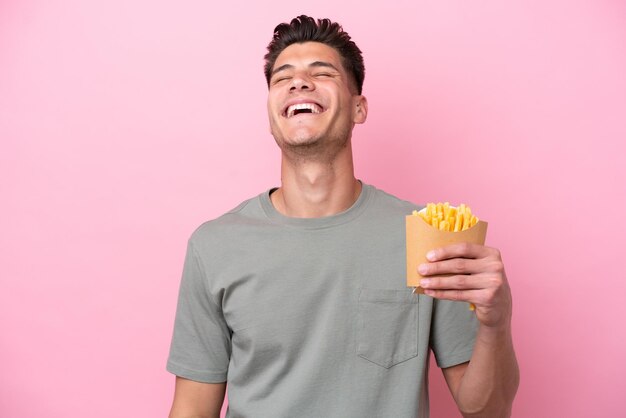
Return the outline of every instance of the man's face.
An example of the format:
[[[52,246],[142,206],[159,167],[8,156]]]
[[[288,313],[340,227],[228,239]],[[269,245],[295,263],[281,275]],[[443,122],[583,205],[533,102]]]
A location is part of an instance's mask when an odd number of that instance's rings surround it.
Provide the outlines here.
[[[364,123],[367,113],[367,103],[365,97],[356,94],[349,77],[341,62],[340,54],[333,48],[319,42],[309,42],[301,44],[293,44],[283,50],[277,58],[270,81],[268,100],[268,110],[271,132],[281,149],[298,149],[302,152],[307,149],[318,153],[320,149],[328,151],[345,146],[350,138],[354,123]]]

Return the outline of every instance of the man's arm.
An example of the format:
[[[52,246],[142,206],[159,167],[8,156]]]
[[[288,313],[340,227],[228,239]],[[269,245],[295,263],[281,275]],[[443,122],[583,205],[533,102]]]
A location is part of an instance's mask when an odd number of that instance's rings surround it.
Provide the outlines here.
[[[510,417],[512,404],[519,382],[519,370],[511,342],[510,335],[492,335],[479,329],[472,357],[470,362],[447,368],[442,369],[445,379],[458,406],[464,417]]]
[[[168,418],[219,418],[225,394],[226,387],[226,383],[205,383],[197,382],[176,376],[174,401]]]
[[[420,281],[420,286],[424,288],[427,295],[437,298],[470,302],[476,306],[476,314],[479,324],[476,340],[470,362],[443,369],[445,379],[456,402],[464,417],[482,417],[497,418],[510,416],[513,402],[519,383],[519,370],[513,347],[511,331],[512,299],[499,250],[480,245],[463,243],[452,245],[435,250],[428,255],[430,263],[420,266],[420,273],[428,279]],[[450,273],[455,275],[446,277],[441,275]]]

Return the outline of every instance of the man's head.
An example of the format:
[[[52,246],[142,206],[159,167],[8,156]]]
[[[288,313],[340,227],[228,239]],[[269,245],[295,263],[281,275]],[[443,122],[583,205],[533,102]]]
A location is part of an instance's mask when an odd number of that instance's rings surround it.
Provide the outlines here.
[[[340,50],[348,50],[357,55],[362,69],[362,60],[360,52],[339,25],[326,20],[315,21],[304,15],[287,24],[279,25],[269,48],[266,67],[268,79],[268,112],[271,132],[282,151],[284,156],[328,161],[350,152],[350,139],[354,125],[365,122],[367,115],[367,99],[359,93],[363,72],[357,78],[347,69],[345,57]]]
[[[343,67],[350,76],[352,87],[359,96],[362,92],[365,70],[361,51],[339,24],[328,19],[320,19],[316,20],[308,16],[302,15],[288,23],[282,23],[275,27],[272,41],[267,46],[268,52],[264,57],[265,61],[264,72],[269,87],[270,81],[276,60],[282,51],[289,46],[296,43],[318,42],[333,48],[339,53]]]

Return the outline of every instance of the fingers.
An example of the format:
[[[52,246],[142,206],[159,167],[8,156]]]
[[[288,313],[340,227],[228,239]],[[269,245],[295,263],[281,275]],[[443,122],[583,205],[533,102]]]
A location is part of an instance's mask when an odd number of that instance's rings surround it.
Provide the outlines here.
[[[466,274],[489,273],[503,273],[504,267],[500,253],[497,249],[483,246],[478,244],[462,243],[443,247],[432,251],[426,256],[431,262],[422,264],[418,266],[418,271],[420,275],[425,276],[444,274]]]
[[[434,298],[455,301],[463,301],[475,305],[476,315],[481,324],[489,326],[497,326],[511,320],[511,298],[503,262],[500,253],[497,249],[469,243],[459,243],[440,248],[431,251],[426,255],[429,262],[419,265],[418,270],[422,278],[419,283],[425,294]]]
[[[420,279],[420,287],[433,290],[477,290],[493,287],[493,279],[483,275],[455,275],[453,276],[439,276]]]
[[[461,258],[454,258],[440,261],[422,264],[418,266],[418,271],[420,275],[425,276],[444,274],[475,274],[484,271],[484,263],[480,260]]]
[[[453,258],[460,258],[477,259],[492,256],[500,258],[500,254],[498,250],[494,248],[487,247],[483,245],[464,242],[462,243],[458,243],[431,250],[426,256],[429,261],[438,261]]]
[[[434,298],[438,299],[442,299],[456,301],[460,301],[471,302],[481,304],[483,298],[480,290],[443,290],[425,289],[425,294]]]
[[[499,274],[473,274],[471,275],[431,276],[420,280],[420,287],[424,288],[424,293],[429,296],[439,299],[443,299],[455,301],[464,301],[475,305],[476,309],[481,311],[482,318],[485,323],[494,323],[493,316],[499,317],[503,316],[492,310],[491,317],[484,317],[484,309],[488,308],[490,309],[499,306],[499,310],[503,312],[510,312],[510,293],[507,286],[505,277]]]

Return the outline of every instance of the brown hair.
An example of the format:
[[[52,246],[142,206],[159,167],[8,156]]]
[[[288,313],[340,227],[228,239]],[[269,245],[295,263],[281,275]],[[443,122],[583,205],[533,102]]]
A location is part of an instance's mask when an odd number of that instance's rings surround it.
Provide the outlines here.
[[[269,87],[273,67],[278,56],[285,48],[295,43],[320,42],[335,49],[340,55],[344,68],[351,77],[359,96],[362,92],[365,70],[361,51],[339,24],[328,19],[314,19],[304,14],[291,20],[290,24],[282,23],[275,27],[272,41],[267,46],[268,52],[264,57],[265,61],[264,72]]]

